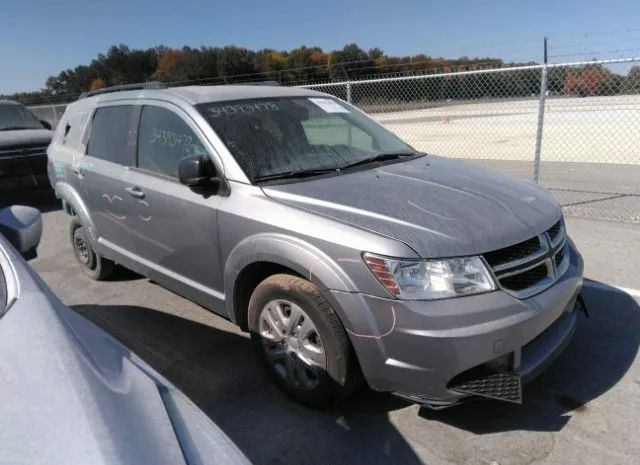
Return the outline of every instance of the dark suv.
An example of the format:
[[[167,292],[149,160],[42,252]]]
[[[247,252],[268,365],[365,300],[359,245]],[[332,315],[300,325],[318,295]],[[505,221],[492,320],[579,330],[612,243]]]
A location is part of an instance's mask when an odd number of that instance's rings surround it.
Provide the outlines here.
[[[49,188],[46,169],[47,163],[46,150],[53,135],[49,123],[39,120],[25,107],[19,103],[6,100],[0,100],[0,191],[24,186],[43,188]]]

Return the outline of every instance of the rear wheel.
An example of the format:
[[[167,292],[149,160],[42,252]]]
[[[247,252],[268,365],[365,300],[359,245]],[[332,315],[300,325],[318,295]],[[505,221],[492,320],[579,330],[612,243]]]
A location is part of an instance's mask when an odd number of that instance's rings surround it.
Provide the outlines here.
[[[335,404],[348,395],[356,384],[357,367],[344,329],[335,312],[312,283],[296,276],[281,274],[268,277],[255,289],[249,304],[249,324],[254,345],[268,371],[280,389],[299,402],[316,407],[327,407]]]
[[[82,270],[86,275],[95,280],[104,280],[111,276],[115,267],[114,262],[95,253],[89,240],[86,229],[78,219],[74,218],[71,223],[70,230],[70,234],[74,256],[77,262],[80,266]]]

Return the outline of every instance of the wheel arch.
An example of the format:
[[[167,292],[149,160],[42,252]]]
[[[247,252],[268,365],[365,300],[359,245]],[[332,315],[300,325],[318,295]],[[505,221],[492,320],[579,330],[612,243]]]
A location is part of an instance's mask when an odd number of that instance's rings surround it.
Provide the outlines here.
[[[60,181],[58,181],[55,186],[55,191],[57,195],[62,201],[64,209],[69,215],[78,217],[83,225],[86,227],[91,241],[96,241],[98,238],[98,233],[88,208],[75,188],[68,183]]]
[[[260,282],[270,275],[281,273],[293,274],[308,280],[319,287],[321,291],[332,289],[347,291],[355,291],[355,285],[338,264],[315,246],[297,238],[279,234],[262,234],[249,237],[238,244],[230,254],[225,266],[224,277],[227,310],[231,320],[246,330],[246,314],[251,293]]]

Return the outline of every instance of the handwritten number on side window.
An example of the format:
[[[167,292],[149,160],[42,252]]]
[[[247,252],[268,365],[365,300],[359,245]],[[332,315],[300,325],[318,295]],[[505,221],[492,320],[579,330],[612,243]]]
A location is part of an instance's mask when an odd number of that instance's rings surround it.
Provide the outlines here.
[[[149,141],[150,144],[157,144],[163,146],[168,146],[172,148],[178,147],[179,148],[186,151],[188,147],[190,148],[193,141],[193,136],[186,134],[180,134],[162,129],[156,128],[152,128],[152,137]]]

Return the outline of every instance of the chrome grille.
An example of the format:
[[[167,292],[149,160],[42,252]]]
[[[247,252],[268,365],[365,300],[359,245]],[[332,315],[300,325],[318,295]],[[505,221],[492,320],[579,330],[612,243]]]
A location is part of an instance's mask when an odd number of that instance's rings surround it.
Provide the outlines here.
[[[551,241],[554,242],[559,236],[559,235],[562,231],[562,220],[560,220],[550,228],[547,232]]]
[[[6,147],[0,148],[0,159],[5,160],[12,160],[36,158],[47,156],[46,151],[49,144],[39,144],[35,145]]]
[[[534,267],[516,274],[504,277],[501,280],[501,285],[515,291],[521,291],[530,287],[537,285],[549,277],[549,270],[546,263],[542,263]]]
[[[563,220],[561,219],[544,233],[527,240],[511,246],[484,254],[484,258],[491,268],[500,287],[507,292],[518,298],[526,298],[545,290],[564,274],[569,266],[566,241],[566,233]]]
[[[502,265],[511,263],[511,262],[526,258],[540,250],[541,245],[538,235],[532,238],[512,246],[487,253],[484,257],[491,267],[499,267]]]

